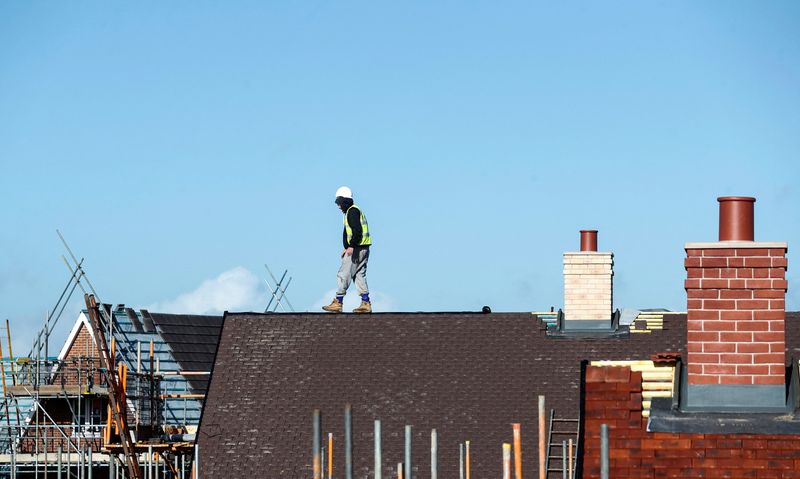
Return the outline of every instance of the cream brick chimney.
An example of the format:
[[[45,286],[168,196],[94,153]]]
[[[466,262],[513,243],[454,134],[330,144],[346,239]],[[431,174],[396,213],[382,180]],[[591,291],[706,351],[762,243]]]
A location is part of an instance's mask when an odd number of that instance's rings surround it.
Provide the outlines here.
[[[564,312],[565,328],[570,329],[609,329],[612,315],[612,289],[613,267],[613,252],[597,252],[597,230],[581,230],[581,252],[564,252]]]

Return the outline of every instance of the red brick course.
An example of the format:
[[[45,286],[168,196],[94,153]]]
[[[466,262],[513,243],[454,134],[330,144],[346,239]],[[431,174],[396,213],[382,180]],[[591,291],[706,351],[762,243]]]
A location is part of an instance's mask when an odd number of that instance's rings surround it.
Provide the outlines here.
[[[92,377],[95,384],[101,384],[103,379],[100,372],[96,369],[100,368],[99,356],[90,333],[85,324],[81,325],[60,366],[60,370],[54,376],[54,384],[63,384],[67,386],[75,386],[79,385],[86,387],[89,371],[94,370]],[[42,401],[44,409],[48,412],[49,417],[38,411],[32,419],[32,423],[44,426],[52,426],[51,419],[63,427],[64,433],[71,438],[73,444],[90,446],[94,452],[100,452],[102,445],[102,437],[93,437],[89,432],[87,438],[80,434],[76,438],[73,434],[73,428],[68,426],[73,423],[72,412],[64,399],[58,399],[46,399]],[[39,452],[56,452],[60,446],[63,450],[67,450],[69,444],[62,434],[51,427],[41,428],[38,437],[34,430],[28,430],[24,435],[19,444],[19,451],[28,453],[35,451],[37,444]],[[108,401],[104,398],[93,398],[86,396],[83,401],[94,401],[93,409],[104,412]]]
[[[70,386],[74,386],[79,384],[78,377],[78,368],[82,371],[80,384],[86,385],[87,374],[90,369],[99,369],[101,365],[99,357],[89,330],[82,324],[79,329],[73,342],[63,360],[61,372],[55,374],[54,384],[61,384],[62,376],[64,377],[64,384]],[[99,372],[95,372],[93,378],[96,384],[100,384],[101,376]]]
[[[633,407],[634,398],[640,399],[642,390],[641,373],[631,372],[629,367],[609,367],[587,366],[585,379],[583,457],[583,478],[600,478],[600,425],[606,423],[609,429],[610,478],[665,478],[669,477],[738,478],[800,478],[800,435],[792,436],[732,434],[677,434],[646,431],[647,419],[642,417],[640,404]],[[626,383],[616,382],[625,375],[631,379]]]
[[[685,286],[687,291],[688,329],[687,359],[689,364],[701,366],[689,368],[689,384],[779,384],[783,382],[784,349],[782,345],[771,346],[783,340],[786,283],[785,276],[787,262],[784,248],[706,248],[688,249],[684,264],[687,271]],[[734,374],[725,374],[729,370],[723,365],[766,366],[761,368],[738,368]],[[736,353],[732,354],[711,354],[707,353]]]

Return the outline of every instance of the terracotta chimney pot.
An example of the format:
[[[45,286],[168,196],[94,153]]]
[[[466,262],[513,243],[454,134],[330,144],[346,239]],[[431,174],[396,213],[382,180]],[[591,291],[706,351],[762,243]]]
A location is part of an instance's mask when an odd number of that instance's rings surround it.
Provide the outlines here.
[[[580,230],[581,237],[581,241],[580,252],[597,252],[597,230]]]
[[[744,197],[732,196],[730,197],[720,197],[717,199],[720,205],[719,214],[719,241],[754,241],[754,203],[756,199],[752,197]]]

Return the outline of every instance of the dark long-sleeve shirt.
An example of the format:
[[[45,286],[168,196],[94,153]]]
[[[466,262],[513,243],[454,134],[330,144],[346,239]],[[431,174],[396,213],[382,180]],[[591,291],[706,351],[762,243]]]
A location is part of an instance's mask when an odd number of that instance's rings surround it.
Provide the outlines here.
[[[348,245],[346,228],[343,228],[343,242],[344,248],[353,247],[359,247],[363,234],[360,217],[361,213],[358,207],[351,207],[347,213],[347,222],[352,231],[352,235],[351,240]]]

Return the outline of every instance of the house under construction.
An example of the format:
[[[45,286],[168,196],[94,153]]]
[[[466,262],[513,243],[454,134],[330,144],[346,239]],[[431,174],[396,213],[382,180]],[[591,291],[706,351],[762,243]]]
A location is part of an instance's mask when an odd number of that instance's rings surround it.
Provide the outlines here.
[[[2,360],[3,403],[0,412],[0,477],[16,478],[31,477],[75,478],[158,477],[191,478],[195,464],[194,441],[222,321],[218,316],[156,314],[120,306],[97,305],[92,296],[86,296],[87,308],[80,313],[57,356],[49,356],[47,339],[53,325],[46,324],[30,354],[16,358],[11,350],[10,331],[8,337],[9,352]]]

